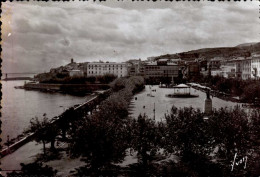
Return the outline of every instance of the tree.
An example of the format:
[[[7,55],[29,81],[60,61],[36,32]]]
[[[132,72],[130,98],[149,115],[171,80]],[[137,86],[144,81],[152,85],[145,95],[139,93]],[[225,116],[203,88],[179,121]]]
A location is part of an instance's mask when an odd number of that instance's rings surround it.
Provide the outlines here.
[[[231,110],[225,109],[223,108],[219,110],[214,112],[214,114],[210,117],[209,121],[211,133],[214,138],[215,142],[224,153],[224,158],[225,158],[229,159],[233,157],[236,152],[244,155],[251,146],[250,135],[250,129],[249,125],[248,114],[237,106],[235,108]]]
[[[250,85],[245,86],[244,91],[242,95],[242,99],[248,102],[252,103],[256,102],[255,101],[257,97],[259,100],[260,96],[260,87],[259,82],[253,83],[255,82],[248,84]]]
[[[70,132],[72,137],[70,147],[71,155],[75,157],[82,156],[84,161],[87,162],[88,165],[84,167],[85,171],[88,175],[96,175],[113,162],[117,163],[123,160],[125,156],[125,152],[127,145],[125,139],[126,135],[125,126],[122,124],[116,123],[109,121],[103,121],[106,119],[100,119],[94,116],[91,120],[82,120],[75,123],[77,127],[74,132]]]
[[[61,116],[57,122],[57,126],[61,129],[62,135],[62,137],[65,141],[66,137],[66,132],[70,127],[70,123],[73,121],[75,121],[74,116],[75,118],[74,114],[75,116],[74,109],[72,108],[68,109],[61,115]]]
[[[29,132],[31,132],[35,133],[35,141],[38,142],[42,142],[43,144],[43,150],[44,156],[46,153],[46,143],[51,142],[51,149],[54,150],[55,148],[54,146],[55,138],[57,134],[57,127],[56,129],[55,125],[51,124],[46,116],[46,114],[45,113],[41,122],[38,118],[39,117],[32,118],[30,121],[30,122]]]
[[[166,121],[166,132],[165,137],[167,144],[165,148],[170,153],[177,153],[181,155],[189,157],[188,156],[191,152],[193,153],[205,155],[211,151],[211,143],[212,139],[207,133],[209,129],[207,123],[203,119],[203,114],[200,110],[196,110],[191,107],[189,108],[178,109],[173,106],[169,115],[165,115]]]
[[[87,82],[94,83],[96,81],[96,77],[92,76],[88,77],[86,79]]]
[[[158,133],[158,127],[155,122],[154,120],[150,119],[145,115],[139,115],[139,116],[137,120],[135,119],[130,122],[129,127],[130,132],[129,135],[131,140],[130,143],[130,147],[135,151],[137,151],[138,155],[138,160],[139,164],[141,167],[140,172],[144,175],[149,175],[148,168],[151,167],[151,162],[159,149],[159,142],[161,138]]]
[[[20,172],[13,171],[13,172],[7,174],[8,177],[14,177],[21,176],[19,177],[36,176],[45,176],[52,177],[56,176],[57,172],[57,170],[53,170],[53,168],[46,165],[44,166],[43,167],[42,163],[36,162],[32,163],[26,164],[20,163],[21,167],[22,167]]]
[[[99,175],[113,163],[120,162],[124,159],[129,140],[128,127],[128,105],[132,97],[133,93],[142,89],[144,82],[140,77],[133,77],[129,78],[117,78],[111,85],[115,92],[100,104],[97,112],[94,112],[92,116],[79,115],[85,117],[81,119],[79,117],[71,126],[68,133],[69,133],[70,141],[69,149],[71,156],[77,157],[82,156],[84,161],[89,165],[77,170],[79,174],[85,173],[91,175]]]
[[[113,74],[105,74],[105,75],[97,77],[97,80],[101,82],[102,83],[103,83],[107,84],[111,82],[117,78],[118,77]]]

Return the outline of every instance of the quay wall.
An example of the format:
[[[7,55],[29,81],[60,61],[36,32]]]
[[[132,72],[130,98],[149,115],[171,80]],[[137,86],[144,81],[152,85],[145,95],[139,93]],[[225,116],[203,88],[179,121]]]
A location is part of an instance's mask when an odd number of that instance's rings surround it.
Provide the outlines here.
[[[101,89],[104,90],[109,89],[109,86],[106,84],[58,84],[40,83],[28,83],[24,85],[24,89],[31,90],[29,89],[36,90],[54,91],[69,92],[90,92]]]
[[[7,78],[3,79],[3,81],[7,81],[18,80],[33,80],[33,78],[29,77],[9,77],[11,78]]]
[[[61,86],[61,84],[42,84],[32,83],[28,83],[24,85],[24,88],[27,89],[37,89],[42,90],[40,89],[45,90],[58,90],[56,91],[60,90]]]
[[[13,144],[6,148],[1,151],[1,158],[13,152],[27,143],[33,140],[35,136],[35,133],[32,133],[27,136],[18,141]]]

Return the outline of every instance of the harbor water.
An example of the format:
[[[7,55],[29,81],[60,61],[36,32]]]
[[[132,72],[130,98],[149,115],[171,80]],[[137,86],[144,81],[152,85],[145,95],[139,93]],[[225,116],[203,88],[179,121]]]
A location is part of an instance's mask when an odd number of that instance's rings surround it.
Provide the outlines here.
[[[44,114],[46,114],[48,118],[51,118],[60,115],[65,109],[74,105],[82,103],[87,100],[83,97],[73,96],[67,94],[55,93],[48,93],[37,91],[29,91],[22,89],[15,89],[14,86],[22,86],[25,81],[1,81],[2,85],[2,90],[1,111],[2,115],[1,119],[2,123],[1,128],[2,128],[2,132],[1,136],[2,140],[2,145],[7,139],[8,134],[10,139],[15,138],[25,130],[30,124],[31,118],[37,117],[42,120]]]

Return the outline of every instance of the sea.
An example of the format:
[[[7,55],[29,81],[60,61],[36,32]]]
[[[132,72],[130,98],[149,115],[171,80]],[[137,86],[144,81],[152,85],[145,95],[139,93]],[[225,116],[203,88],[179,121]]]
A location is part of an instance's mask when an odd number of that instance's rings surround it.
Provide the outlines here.
[[[1,113],[1,119],[2,123],[1,128],[2,132],[1,134],[2,144],[7,141],[7,136],[9,136],[9,139],[15,138],[19,135],[25,130],[29,127],[31,119],[37,117],[41,120],[43,118],[43,114],[46,114],[47,117],[50,118],[60,115],[65,109],[77,104],[87,101],[86,97],[82,97],[59,93],[49,93],[37,91],[32,91],[21,89],[17,89],[13,87],[18,86],[23,86],[25,82],[30,82],[23,80],[17,80],[13,81],[1,81],[2,86]],[[8,77],[33,77],[35,74],[8,74]],[[6,77],[3,75],[2,79]]]

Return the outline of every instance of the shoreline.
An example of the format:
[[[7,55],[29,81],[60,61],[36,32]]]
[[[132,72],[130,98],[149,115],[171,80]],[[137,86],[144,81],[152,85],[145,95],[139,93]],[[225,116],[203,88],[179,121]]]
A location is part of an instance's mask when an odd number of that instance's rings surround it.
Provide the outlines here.
[[[35,135],[35,133],[31,133],[23,132],[23,133],[18,135],[17,137],[10,140],[11,144],[8,146],[4,144],[8,142],[3,143],[1,150],[1,155],[0,159],[11,154],[17,150],[21,147],[28,143],[32,141]],[[89,97],[87,101],[83,102],[82,104],[78,104],[74,105],[67,109],[73,108],[74,111],[76,111],[80,109],[89,103],[93,101],[98,98],[98,94],[97,96],[96,94]],[[66,111],[65,109],[65,111],[60,114],[60,115],[52,117],[49,121],[51,122],[49,123],[56,123],[56,121],[58,121]]]

